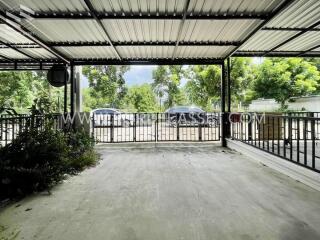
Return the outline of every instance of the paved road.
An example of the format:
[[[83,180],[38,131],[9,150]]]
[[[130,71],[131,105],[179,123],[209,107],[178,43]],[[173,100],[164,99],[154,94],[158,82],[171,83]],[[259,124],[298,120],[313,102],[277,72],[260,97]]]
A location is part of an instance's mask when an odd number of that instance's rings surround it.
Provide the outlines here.
[[[103,159],[99,165],[67,180],[52,191],[52,195],[40,194],[25,199],[0,211],[0,239],[38,239],[79,240],[83,239],[142,240],[190,240],[215,239],[219,240],[252,239],[311,240],[320,239],[320,192],[312,189],[281,174],[248,159],[238,153],[218,147],[202,147],[198,144],[194,147],[177,148],[173,145],[168,148],[131,148],[125,144],[119,148],[100,149]]]

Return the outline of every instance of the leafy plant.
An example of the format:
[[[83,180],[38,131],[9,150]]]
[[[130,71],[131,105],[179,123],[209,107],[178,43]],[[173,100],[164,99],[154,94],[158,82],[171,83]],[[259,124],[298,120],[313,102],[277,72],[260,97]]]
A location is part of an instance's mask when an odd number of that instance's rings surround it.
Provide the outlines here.
[[[42,191],[51,187],[62,180],[68,174],[74,174],[84,169],[85,167],[94,165],[98,161],[98,156],[95,152],[93,146],[93,142],[91,138],[81,130],[74,130],[66,134],[62,131],[58,130],[53,130],[48,124],[44,129],[40,130],[34,127],[23,132],[10,144],[0,149],[0,198],[6,197],[23,196],[29,193],[37,191]]]

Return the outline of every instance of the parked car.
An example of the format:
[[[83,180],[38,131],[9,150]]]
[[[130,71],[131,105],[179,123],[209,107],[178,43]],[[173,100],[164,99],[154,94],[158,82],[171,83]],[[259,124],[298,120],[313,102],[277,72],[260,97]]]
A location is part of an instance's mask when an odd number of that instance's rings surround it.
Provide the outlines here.
[[[194,125],[211,126],[209,127],[218,126],[219,124],[219,116],[213,113],[208,113],[201,109],[201,108],[193,106],[177,106],[170,108],[165,111],[166,115],[166,120],[168,120],[170,125],[172,126],[183,125],[188,125],[192,126]]]
[[[94,121],[95,126],[104,126],[108,127],[113,126],[118,126],[127,127],[133,124],[134,118],[133,114],[124,113],[117,109],[111,108],[99,108],[101,109],[96,109],[92,111],[92,114]]]

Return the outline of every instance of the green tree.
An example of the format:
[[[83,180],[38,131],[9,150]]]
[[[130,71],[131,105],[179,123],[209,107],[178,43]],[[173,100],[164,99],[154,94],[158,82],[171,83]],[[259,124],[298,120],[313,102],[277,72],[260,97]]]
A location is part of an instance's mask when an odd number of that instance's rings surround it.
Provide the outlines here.
[[[253,80],[255,79],[256,67],[253,63],[252,58],[238,57],[234,57],[236,58],[231,58],[231,69],[230,73],[231,87],[231,93],[232,101],[233,103],[242,102],[246,100],[246,96],[250,90],[252,86]]]
[[[179,105],[184,104],[183,92],[181,93],[180,85],[182,77],[184,72],[181,66],[177,65],[169,66],[158,66],[153,72],[153,78],[154,82],[152,86],[155,92],[159,98],[166,97],[164,104],[166,108],[171,107],[175,105]]]
[[[320,81],[320,75],[315,66],[301,58],[270,58],[272,59],[267,59],[259,66],[256,79],[253,85],[253,91],[252,98],[273,98],[280,103],[282,108],[285,108],[285,102],[292,97],[296,97],[308,95],[316,93],[318,92]]]
[[[129,70],[129,66],[87,66],[83,68],[83,74],[88,78],[89,82],[90,90],[90,96],[96,100],[91,103],[95,104],[91,108],[105,107],[109,106],[116,107],[120,108],[122,104],[127,91],[125,83],[124,74]]]
[[[17,110],[17,112],[24,113],[29,111],[28,109],[32,107],[32,105],[36,104],[38,108],[44,109],[46,113],[47,112],[57,112],[59,108],[60,97],[63,96],[63,89],[59,88],[55,88],[50,85],[46,79],[46,72],[36,71],[25,71],[18,72],[12,71],[6,71],[0,73],[0,106],[13,108]]]
[[[197,65],[193,66],[190,66],[186,72],[185,76],[188,81],[185,87],[189,102],[197,105],[207,110],[211,110],[213,103],[217,101],[220,97],[221,72],[221,68],[216,65]]]
[[[158,107],[157,105],[156,96],[150,84],[145,84],[137,86],[133,86],[128,89],[128,93],[125,99],[126,106],[131,110],[139,112],[153,112],[157,111]]]

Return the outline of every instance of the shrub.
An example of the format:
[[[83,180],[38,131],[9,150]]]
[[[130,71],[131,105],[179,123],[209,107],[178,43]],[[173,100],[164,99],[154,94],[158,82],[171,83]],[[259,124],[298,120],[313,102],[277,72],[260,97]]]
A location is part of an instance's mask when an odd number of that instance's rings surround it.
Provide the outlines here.
[[[61,131],[53,130],[48,126],[41,130],[30,129],[22,133],[10,144],[0,149],[0,198],[7,197],[22,196],[35,191],[42,191],[51,187],[62,180],[68,174],[74,174],[88,166],[94,165],[97,161],[98,157],[93,148],[93,141],[83,130],[76,130],[66,133]]]

